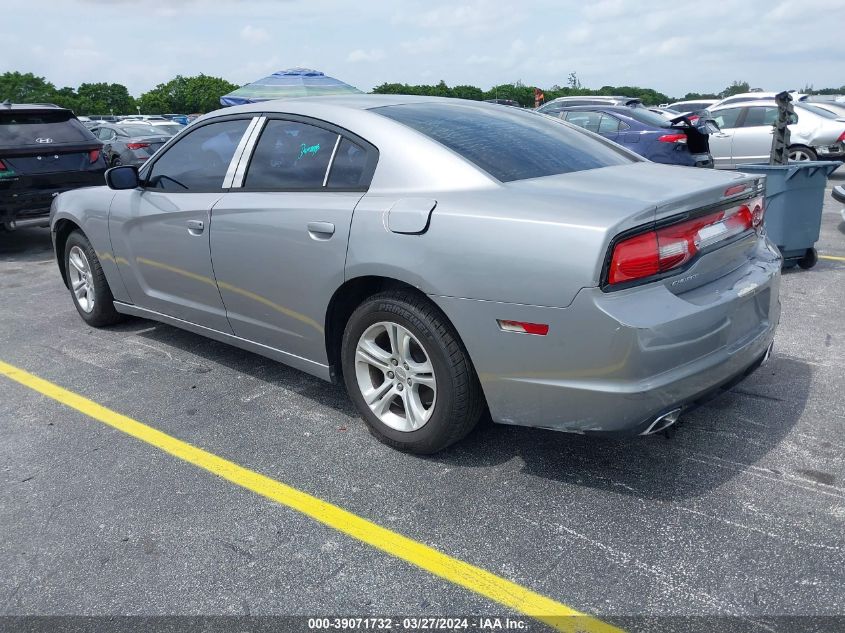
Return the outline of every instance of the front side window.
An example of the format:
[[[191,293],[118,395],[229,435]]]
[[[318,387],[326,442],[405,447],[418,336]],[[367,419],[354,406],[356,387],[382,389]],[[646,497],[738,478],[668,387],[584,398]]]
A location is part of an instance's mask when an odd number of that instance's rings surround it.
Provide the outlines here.
[[[712,117],[716,122],[720,129],[728,129],[737,127],[737,123],[739,116],[742,111],[742,108],[730,108],[728,109],[720,110],[713,114]]]
[[[250,121],[246,119],[241,119],[208,124],[197,128],[179,140],[171,147],[154,164],[147,178],[147,187],[175,192],[208,191],[222,188],[225,175],[237,147]]]
[[[261,134],[250,162],[243,187],[250,189],[319,189],[323,187],[330,160],[339,136],[338,134],[315,126],[295,121],[270,120]]]

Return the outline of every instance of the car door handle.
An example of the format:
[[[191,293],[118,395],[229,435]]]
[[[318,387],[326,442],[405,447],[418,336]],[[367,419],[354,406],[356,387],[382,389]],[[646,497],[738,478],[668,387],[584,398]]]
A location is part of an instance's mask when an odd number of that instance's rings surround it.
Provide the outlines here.
[[[307,225],[307,229],[310,235],[314,239],[323,240],[328,239],[335,233],[335,226],[333,223],[325,222],[309,222]]]
[[[720,133],[713,135],[718,138],[727,138],[731,135],[723,133]]]
[[[187,224],[188,232],[194,235],[198,235],[202,233],[204,229],[204,222],[200,220],[188,220],[186,224]]]

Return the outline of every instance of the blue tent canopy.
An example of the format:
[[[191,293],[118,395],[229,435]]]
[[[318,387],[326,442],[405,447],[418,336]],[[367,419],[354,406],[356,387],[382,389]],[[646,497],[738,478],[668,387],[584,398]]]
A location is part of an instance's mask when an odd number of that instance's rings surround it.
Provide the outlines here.
[[[221,105],[230,106],[276,99],[311,96],[361,93],[358,89],[341,81],[316,70],[301,68],[293,68],[279,71],[240,88],[220,98]]]

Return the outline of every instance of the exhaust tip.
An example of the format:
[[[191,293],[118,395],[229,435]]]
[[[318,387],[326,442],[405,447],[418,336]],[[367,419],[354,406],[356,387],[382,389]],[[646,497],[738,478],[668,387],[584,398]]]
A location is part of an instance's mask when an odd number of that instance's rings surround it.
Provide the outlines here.
[[[667,429],[677,423],[680,417],[682,410],[680,407],[667,413],[665,413],[657,417],[641,435],[649,435],[658,433]]]

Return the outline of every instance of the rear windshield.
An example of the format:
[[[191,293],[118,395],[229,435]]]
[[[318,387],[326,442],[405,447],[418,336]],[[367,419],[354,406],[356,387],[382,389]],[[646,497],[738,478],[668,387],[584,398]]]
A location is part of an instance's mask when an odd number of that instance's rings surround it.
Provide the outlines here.
[[[141,125],[121,125],[118,129],[132,137],[144,137],[148,136],[161,135],[153,126]]]
[[[50,145],[63,144],[86,143],[95,140],[93,134],[69,112],[64,111],[52,112],[20,112],[12,111],[0,113],[0,146],[5,148],[29,146],[43,146],[47,149]]]
[[[379,107],[373,111],[414,129],[447,147],[502,182],[548,176],[636,162],[636,158],[621,149],[555,119],[514,108],[436,103],[421,103]]]
[[[811,104],[805,103],[801,103],[800,105],[796,105],[798,109],[804,109],[814,113],[825,118],[830,119],[837,119],[839,115],[837,115],[829,111]]]
[[[662,128],[671,127],[671,122],[663,116],[653,112],[645,108],[629,108],[624,111],[620,111],[620,113],[642,123],[653,126]]]

